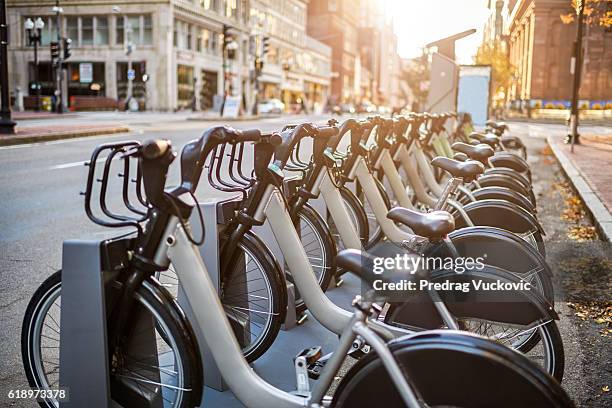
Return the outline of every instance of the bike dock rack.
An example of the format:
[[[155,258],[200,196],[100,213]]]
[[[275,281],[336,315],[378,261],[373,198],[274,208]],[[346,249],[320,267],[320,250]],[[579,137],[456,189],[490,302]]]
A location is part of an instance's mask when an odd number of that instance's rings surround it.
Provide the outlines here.
[[[110,398],[110,380],[108,363],[107,336],[108,319],[107,310],[112,310],[109,305],[112,292],[108,285],[126,264],[112,254],[121,253],[105,249],[114,240],[88,241],[70,240],[64,242],[62,258],[62,296],[60,352],[60,386],[68,390],[68,401],[60,403],[62,408],[83,407],[122,407]],[[219,237],[226,223],[233,215],[239,196],[203,200],[199,203],[206,230],[206,239],[200,248],[200,252],[214,284],[219,288]],[[227,387],[201,334],[201,329],[194,327],[195,332],[204,362],[205,386],[217,391],[226,391]],[[254,231],[270,249],[283,270],[285,266],[284,258],[267,223],[261,226],[254,227]],[[288,307],[282,330],[291,330],[298,325],[295,307],[295,288],[291,282],[287,282]],[[228,316],[238,339],[247,335],[248,314],[241,318]],[[179,286],[178,301],[192,325],[198,320],[192,318],[194,313]],[[148,346],[140,341],[139,346],[149,351],[155,347],[155,330],[151,327]],[[191,219],[194,237],[201,236],[199,219]],[[195,211],[193,217],[198,217]]]

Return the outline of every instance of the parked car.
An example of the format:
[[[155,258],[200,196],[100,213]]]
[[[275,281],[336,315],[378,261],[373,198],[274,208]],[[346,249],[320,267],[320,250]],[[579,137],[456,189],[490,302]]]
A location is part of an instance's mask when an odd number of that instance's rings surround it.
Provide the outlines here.
[[[258,104],[258,112],[261,114],[279,114],[283,112],[285,108],[285,104],[278,99],[270,99],[262,101]]]

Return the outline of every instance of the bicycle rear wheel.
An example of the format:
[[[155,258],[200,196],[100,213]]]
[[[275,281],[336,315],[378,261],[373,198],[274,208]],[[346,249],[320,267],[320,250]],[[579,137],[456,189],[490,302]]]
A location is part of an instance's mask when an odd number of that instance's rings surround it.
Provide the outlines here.
[[[233,262],[221,278],[220,296],[224,309],[247,361],[252,362],[262,355],[271,345],[276,337],[284,320],[287,303],[286,284],[279,266],[267,247],[253,233],[246,233],[238,244],[233,257]],[[159,279],[162,284],[167,287],[173,296],[177,298],[180,282],[171,264],[168,270],[160,273]]]
[[[140,318],[132,320],[121,346],[112,352],[113,369],[110,375],[111,395],[113,399],[124,406],[133,406],[135,402],[144,399],[158,399],[167,407],[193,407],[200,398],[202,379],[199,352],[192,333],[181,317],[179,312],[163,300],[170,297],[152,281],[145,280],[134,294],[133,316]],[[24,368],[30,387],[38,389],[57,389],[59,385],[60,368],[59,361],[61,322],[61,271],[57,271],[38,288],[29,302],[23,322],[21,343]],[[59,401],[54,399],[39,400],[41,407],[50,408],[59,407]],[[120,282],[114,282],[113,287],[118,289]]]
[[[522,355],[504,346],[480,337],[447,330],[428,332],[404,337],[389,343],[389,347],[405,376],[427,406],[454,407],[510,407],[526,406],[555,408],[560,407],[573,407],[571,400],[556,381]],[[335,393],[332,406],[357,408],[374,406],[405,407],[404,403],[382,363],[375,353],[370,353],[355,364],[345,376]]]
[[[298,223],[296,227],[300,235],[301,241],[310,263],[313,271],[323,291],[326,291],[329,286],[332,277],[336,272],[335,257],[337,252],[335,243],[327,226],[322,218],[313,208],[306,204],[302,208],[298,214]],[[307,308],[300,294],[299,289],[295,286],[295,300],[296,310],[298,313],[302,312]],[[287,279],[293,282],[290,270],[286,269]]]

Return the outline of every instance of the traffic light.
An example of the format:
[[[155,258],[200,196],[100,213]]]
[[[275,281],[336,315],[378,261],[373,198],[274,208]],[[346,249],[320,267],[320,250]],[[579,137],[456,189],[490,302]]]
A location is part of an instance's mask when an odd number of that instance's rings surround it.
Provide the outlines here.
[[[54,61],[58,60],[60,55],[60,46],[59,42],[50,42],[50,46],[51,60]]]
[[[263,70],[264,61],[261,58],[257,57],[256,56],[254,63],[255,70],[259,73],[260,72]]]
[[[266,55],[269,51],[269,45],[270,37],[268,36],[264,36],[262,40],[263,47],[262,48],[262,55]]]
[[[64,38],[63,41],[63,55],[64,55],[63,59],[66,60],[70,58],[71,54],[71,44],[72,40],[69,38]]]
[[[225,49],[227,45],[231,39],[231,35],[229,32],[229,31],[231,28],[232,27],[224,23],[223,28],[223,48]]]

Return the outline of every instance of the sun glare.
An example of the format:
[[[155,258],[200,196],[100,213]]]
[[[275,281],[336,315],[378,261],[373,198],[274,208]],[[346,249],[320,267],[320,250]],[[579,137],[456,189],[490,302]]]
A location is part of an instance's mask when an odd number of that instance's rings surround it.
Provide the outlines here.
[[[457,60],[461,63],[472,63],[472,57],[482,39],[482,29],[487,19],[489,13],[486,4],[486,0],[384,0],[387,13],[392,19],[398,39],[398,51],[401,56],[409,58],[420,55],[422,48],[428,43],[473,28],[479,30],[474,34],[458,41],[456,47]]]

